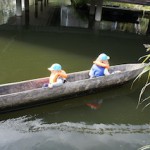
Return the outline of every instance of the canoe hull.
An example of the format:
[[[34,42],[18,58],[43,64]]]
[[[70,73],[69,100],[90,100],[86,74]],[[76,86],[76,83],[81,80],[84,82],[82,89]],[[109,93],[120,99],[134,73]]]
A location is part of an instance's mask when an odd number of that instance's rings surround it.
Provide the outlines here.
[[[91,79],[87,78],[83,80],[78,80],[74,82],[68,82],[61,86],[56,88],[51,89],[47,88],[39,88],[22,91],[3,95],[0,96],[0,111],[19,108],[28,107],[39,105],[46,103],[58,102],[71,97],[76,97],[82,94],[87,93],[92,93],[96,91],[97,90],[107,88],[114,86],[119,86],[117,85],[123,84],[133,79],[143,70],[144,66],[144,65],[141,64],[136,68],[132,70],[125,70],[125,65],[119,65],[115,67],[112,67],[112,72],[114,68],[115,69],[121,70],[122,66],[125,71],[115,74],[110,74],[112,75]],[[71,81],[72,76],[75,77],[73,73],[69,75]],[[88,71],[87,71],[80,73],[88,75]],[[41,83],[43,83],[43,79],[45,79],[44,81],[47,81],[47,78],[43,78]]]

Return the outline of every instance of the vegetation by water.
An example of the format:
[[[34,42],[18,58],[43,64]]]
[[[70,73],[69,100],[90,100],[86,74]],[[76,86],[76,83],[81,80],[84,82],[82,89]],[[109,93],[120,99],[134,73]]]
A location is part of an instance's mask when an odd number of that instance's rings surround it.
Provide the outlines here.
[[[148,64],[142,72],[140,75],[139,73],[139,75],[135,80],[135,81],[142,76],[142,75],[147,73],[147,79],[145,84],[140,93],[139,99],[137,107],[140,107],[138,106],[146,102],[145,106],[144,106],[143,110],[150,105],[149,99],[150,101],[150,95],[146,96],[148,97],[143,97],[143,93],[150,87],[150,59],[149,61],[150,57],[150,54],[148,54],[146,55],[141,57],[140,59],[143,59],[144,57],[144,61],[142,62],[147,63],[148,63]],[[144,44],[144,45],[147,50],[148,53],[150,50],[150,45],[148,44]]]

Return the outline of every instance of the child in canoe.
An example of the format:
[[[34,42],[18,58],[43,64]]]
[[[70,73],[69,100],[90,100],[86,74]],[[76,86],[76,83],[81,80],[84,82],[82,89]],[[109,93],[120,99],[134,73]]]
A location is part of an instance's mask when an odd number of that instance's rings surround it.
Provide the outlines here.
[[[89,73],[90,77],[91,78],[95,78],[96,77],[110,75],[109,71],[108,70],[110,66],[109,65],[109,61],[107,61],[111,58],[104,53],[102,53],[102,55],[101,53],[95,61],[93,61],[93,64],[91,68]]]
[[[51,88],[63,85],[66,81],[67,75],[65,71],[63,70],[62,69],[61,65],[56,63],[54,64],[49,68],[48,67],[49,72],[50,70],[51,72],[49,79],[49,83],[48,84],[44,84],[43,87],[47,87]]]

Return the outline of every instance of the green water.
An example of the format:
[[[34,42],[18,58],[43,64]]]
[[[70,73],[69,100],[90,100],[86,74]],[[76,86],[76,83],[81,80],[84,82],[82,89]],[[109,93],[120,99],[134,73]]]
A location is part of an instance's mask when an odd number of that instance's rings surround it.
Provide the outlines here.
[[[0,66],[1,70],[0,75],[0,83],[4,83],[36,78],[45,76],[49,76],[47,69],[50,65],[57,62],[61,64],[63,68],[66,72],[70,72],[84,70],[91,68],[92,62],[99,54],[103,52],[107,53],[111,57],[110,64],[114,65],[122,63],[127,63],[138,62],[138,58],[146,54],[143,43],[149,43],[149,38],[145,36],[140,36],[132,34],[128,34],[113,32],[115,33],[108,32],[90,33],[86,31],[82,33],[74,33],[77,32],[72,30],[68,33],[59,32],[61,33],[46,32],[18,31],[0,31]]]
[[[148,107],[144,112],[141,112],[142,107],[136,109],[139,94],[140,90],[144,83],[146,77],[144,77],[137,83],[131,91],[131,82],[125,85],[111,89],[99,91],[98,93],[77,98],[66,100],[62,102],[51,104],[23,110],[1,114],[0,119],[0,149],[7,150],[45,150],[49,149],[56,150],[60,149],[69,150],[106,150],[110,149],[117,150],[136,150],[142,146],[150,144],[149,116],[150,110]],[[85,70],[90,68],[94,59],[102,52],[106,53],[111,57],[110,62],[111,65],[126,63],[138,63],[138,58],[146,54],[143,44],[150,42],[150,37],[137,35],[129,33],[100,31],[101,32],[89,32],[86,30],[82,31],[71,29],[67,29],[67,31],[55,32],[51,31],[43,32],[36,32],[28,30],[18,31],[0,31],[0,84],[17,81],[19,81],[41,77],[49,76],[49,73],[47,69],[52,63],[60,63],[66,72],[71,72]],[[97,108],[92,108],[88,106],[93,103],[97,105]],[[148,96],[150,92],[149,88],[143,96]]]

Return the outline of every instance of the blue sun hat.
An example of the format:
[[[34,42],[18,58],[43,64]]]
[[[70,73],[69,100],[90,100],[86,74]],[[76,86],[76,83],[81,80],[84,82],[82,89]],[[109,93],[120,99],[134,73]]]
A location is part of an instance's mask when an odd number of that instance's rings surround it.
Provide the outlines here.
[[[50,71],[54,71],[52,70],[58,71],[62,70],[62,68],[60,64],[54,63],[56,64],[54,64],[49,68],[47,69]]]
[[[104,53],[101,54],[100,54],[98,58],[103,61],[108,60],[111,58]]]

